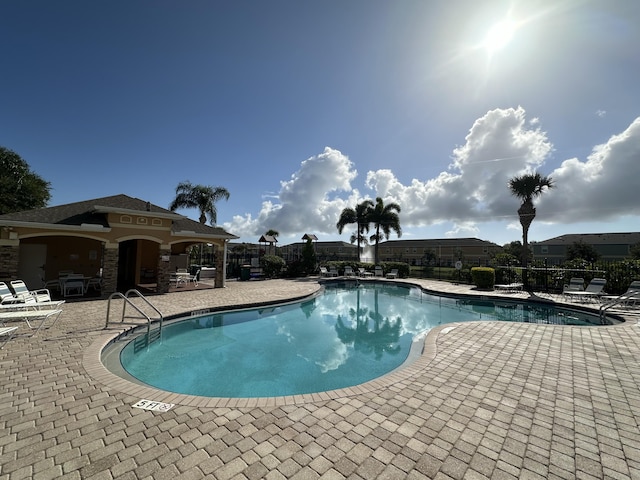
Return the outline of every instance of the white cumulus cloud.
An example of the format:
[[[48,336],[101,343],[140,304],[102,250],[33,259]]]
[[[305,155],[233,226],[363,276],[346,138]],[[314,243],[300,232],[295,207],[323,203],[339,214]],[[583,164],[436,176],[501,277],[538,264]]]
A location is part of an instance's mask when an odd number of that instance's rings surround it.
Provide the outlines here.
[[[242,237],[259,235],[270,229],[277,229],[282,236],[306,233],[337,234],[335,225],[342,209],[354,206],[365,198],[382,197],[385,203],[394,202],[402,207],[400,218],[403,229],[443,223],[451,224],[448,234],[452,236],[482,236],[479,225],[505,221],[509,228],[519,228],[516,211],[520,201],[509,193],[508,181],[515,176],[536,171],[553,178],[556,186],[536,200],[538,215],[536,221],[569,223],[611,220],[621,216],[640,214],[640,206],[637,201],[637,180],[640,170],[640,117],[623,132],[613,136],[604,144],[596,146],[585,162],[576,158],[565,160],[554,170],[545,170],[545,163],[555,151],[547,133],[541,130],[538,117],[527,121],[525,109],[519,108],[493,109],[475,121],[465,138],[465,142],[453,149],[448,169],[429,179],[413,179],[406,185],[389,168],[366,173],[363,196],[352,184],[358,175],[354,165],[341,151],[326,147],[322,153],[304,160],[290,179],[282,182],[276,195],[264,201],[256,218],[249,214],[234,217],[224,228]]]

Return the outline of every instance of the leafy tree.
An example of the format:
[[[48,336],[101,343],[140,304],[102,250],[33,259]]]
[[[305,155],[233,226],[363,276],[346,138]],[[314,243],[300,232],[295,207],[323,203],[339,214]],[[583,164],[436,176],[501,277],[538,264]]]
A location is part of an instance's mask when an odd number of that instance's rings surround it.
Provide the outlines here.
[[[630,254],[632,259],[640,259],[640,243],[636,243],[630,247]]]
[[[519,218],[523,231],[523,250],[521,260],[524,269],[523,280],[527,287],[527,275],[528,257],[527,252],[529,251],[528,236],[528,232],[531,224],[536,214],[536,210],[533,204],[533,199],[541,195],[547,189],[554,188],[553,178],[544,176],[537,172],[534,174],[526,174],[512,178],[509,182],[509,189],[513,195],[523,201],[518,211]]]
[[[0,214],[4,214],[45,207],[51,198],[50,192],[51,184],[30,170],[28,163],[14,152],[6,148],[0,146]]]
[[[503,253],[512,256],[517,258],[515,259],[521,259],[524,253],[523,244],[519,241],[514,241],[503,246]],[[532,253],[529,248],[528,257],[529,261],[532,257]]]
[[[567,261],[575,260],[580,259],[584,260],[590,263],[596,262],[600,257],[600,255],[594,247],[585,243],[582,241],[577,241],[567,247]]]
[[[303,268],[307,274],[314,272],[316,268],[317,262],[317,258],[315,250],[311,239],[308,238],[304,247],[301,254],[302,258]]]
[[[336,225],[336,226],[340,235],[347,224],[355,224],[357,225],[355,234],[352,235],[350,239],[352,244],[357,241],[358,251],[358,259],[360,262],[361,254],[361,243],[363,240],[363,234],[369,231],[370,223],[369,216],[373,208],[373,202],[368,199],[357,205],[355,209],[349,208],[344,208]]]
[[[193,185],[188,181],[179,183],[176,189],[176,196],[168,208],[173,211],[179,208],[196,208],[200,210],[200,215],[199,219],[200,223],[205,224],[208,217],[212,225],[215,225],[217,221],[217,211],[215,203],[222,198],[228,200],[230,195],[228,191],[222,187],[215,187],[199,185]]]
[[[382,238],[388,239],[392,230],[401,238],[402,233],[399,216],[401,208],[397,203],[390,203],[385,205],[382,198],[377,197],[375,207],[369,213],[368,220],[375,225],[375,233],[369,238],[375,242],[375,263],[379,264],[379,244]]]

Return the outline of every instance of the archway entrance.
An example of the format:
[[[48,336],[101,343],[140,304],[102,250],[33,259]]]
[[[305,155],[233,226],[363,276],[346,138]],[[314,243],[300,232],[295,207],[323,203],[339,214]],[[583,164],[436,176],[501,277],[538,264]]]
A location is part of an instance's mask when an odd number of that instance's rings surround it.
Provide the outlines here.
[[[159,244],[148,240],[140,239],[134,239],[120,242],[119,249],[117,291],[124,292],[132,288],[139,288],[140,285],[148,285],[157,283],[157,272],[159,253]]]

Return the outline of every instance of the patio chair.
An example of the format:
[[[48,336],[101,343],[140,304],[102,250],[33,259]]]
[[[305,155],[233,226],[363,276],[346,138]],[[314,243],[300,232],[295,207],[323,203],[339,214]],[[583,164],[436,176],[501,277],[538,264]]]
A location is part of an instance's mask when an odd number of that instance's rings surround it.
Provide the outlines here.
[[[391,271],[386,274],[386,278],[392,279],[396,279],[398,276],[398,269],[392,269]]]
[[[568,285],[564,285],[563,290],[563,294],[570,291],[584,291],[584,279],[579,277],[575,277],[570,279],[570,281]]]
[[[10,282],[11,287],[15,293],[15,297],[18,301],[9,303],[26,304],[37,304],[37,308],[44,307],[52,307],[56,308],[66,302],[64,300],[58,301],[53,301],[49,291],[45,289],[41,289],[34,291],[29,291],[25,283],[21,280],[15,280]]]
[[[355,276],[355,274],[352,267],[350,266],[345,266],[344,275],[345,276],[350,277]]]
[[[602,278],[593,278],[589,283],[585,289],[581,291],[579,290],[567,290],[563,293],[569,296],[569,298],[576,299],[576,298],[584,300],[588,299],[593,300],[599,299],[604,293],[604,288],[606,284],[606,280]]]
[[[8,285],[4,282],[0,282],[0,303],[4,305],[4,304],[19,303],[22,301],[15,296],[13,292],[9,289]]]
[[[189,281],[191,281],[194,285],[196,288],[198,285],[198,281],[201,269],[198,269],[195,274],[189,277]]]
[[[63,297],[78,296],[83,296],[86,292],[85,279],[83,274],[69,274],[64,278],[63,283]]]
[[[28,327],[35,331],[32,335],[37,334],[40,329],[42,329],[48,319],[53,318],[53,322],[49,328],[53,327],[57,321],[62,311],[61,309],[40,309],[36,307],[32,307],[33,304],[15,304],[13,305],[3,306],[0,310],[0,323],[4,324],[5,321],[25,321]],[[41,322],[36,328],[30,323],[38,320]]]
[[[636,280],[632,281],[626,291],[620,295],[605,295],[601,296],[601,300],[609,302],[620,305],[627,306],[636,305],[637,301],[640,300],[640,281]]]
[[[336,268],[337,267],[330,267],[329,272],[329,276],[333,277],[337,277],[338,276],[338,272]]]
[[[359,267],[358,270],[358,275],[362,277],[366,277],[374,275],[373,274],[365,269],[364,267]]]
[[[375,266],[374,271],[374,276],[377,277],[382,277],[384,276],[382,267],[380,266]]]
[[[320,273],[322,277],[328,277],[329,275],[329,271],[325,268],[327,267],[320,267]]]
[[[0,326],[0,337],[7,337],[0,345],[0,349],[1,349],[14,337],[18,327],[14,327]]]

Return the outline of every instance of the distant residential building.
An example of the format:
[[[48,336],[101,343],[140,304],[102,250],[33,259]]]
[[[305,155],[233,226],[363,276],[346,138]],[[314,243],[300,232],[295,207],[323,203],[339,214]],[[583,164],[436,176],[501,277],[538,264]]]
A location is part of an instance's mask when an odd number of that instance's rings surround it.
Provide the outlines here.
[[[568,248],[573,244],[581,242],[594,248],[598,253],[602,261],[619,261],[630,257],[630,248],[634,245],[640,243],[640,232],[630,232],[628,233],[609,233],[587,234],[569,234],[563,235],[540,242],[531,243],[531,247],[533,251],[533,256],[535,260],[542,260],[546,259],[549,265],[557,265],[566,262]]]
[[[393,240],[385,241],[379,245],[379,256],[381,262],[394,261],[404,262],[414,265],[434,264],[444,266],[453,266],[459,260],[468,265],[481,266],[488,265],[493,256],[502,251],[502,247],[494,243],[476,238],[447,238],[443,239],[427,239]]]

